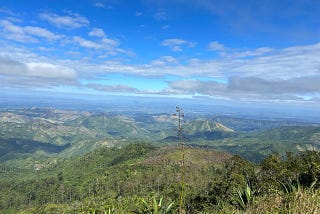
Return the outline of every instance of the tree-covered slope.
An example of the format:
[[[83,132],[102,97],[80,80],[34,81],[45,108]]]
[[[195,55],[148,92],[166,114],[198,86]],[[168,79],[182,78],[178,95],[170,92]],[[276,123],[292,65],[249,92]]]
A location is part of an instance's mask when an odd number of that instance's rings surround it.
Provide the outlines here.
[[[170,114],[126,113],[71,111],[34,108],[30,109],[4,110],[0,111],[0,147],[5,148],[1,152],[0,160],[16,161],[28,157],[36,157],[39,152],[48,156],[70,157],[84,154],[100,147],[106,146],[111,147],[144,141],[160,145],[176,144],[180,140],[177,136],[177,117]],[[283,155],[287,151],[297,152],[307,150],[319,150],[320,134],[319,125],[274,120],[270,121],[254,119],[245,119],[222,116],[202,117],[198,118],[194,115],[190,118],[184,118],[182,125],[183,134],[185,143],[189,145],[222,150],[240,155],[254,161],[259,161],[275,150]]]
[[[183,213],[255,213],[259,212],[268,213],[316,213],[320,211],[320,186],[318,182],[320,178],[320,154],[316,152],[304,152],[298,155],[288,154],[284,160],[277,154],[273,154],[264,159],[258,166],[238,156],[233,156],[222,152],[191,148],[169,147],[155,147],[149,144],[131,144],[121,148],[101,148],[82,156],[65,160],[59,160],[40,169],[26,170],[0,165],[0,189],[0,213],[7,213],[170,213],[179,213],[182,175],[184,175],[183,185],[184,185],[182,208]],[[184,153],[185,168],[180,164]]]
[[[35,208],[40,206],[40,211],[44,208],[43,204],[65,204],[66,207],[74,203],[85,203],[85,201],[92,201],[101,202],[113,201],[118,204],[125,198],[129,200],[139,197],[151,197],[155,194],[160,194],[164,196],[166,201],[174,201],[179,197],[181,176],[182,170],[181,164],[182,154],[185,153],[185,175],[186,195],[189,198],[198,191],[205,190],[213,175],[220,170],[224,162],[232,157],[227,153],[188,148],[182,150],[178,147],[166,147],[158,148],[148,144],[131,144],[122,148],[101,148],[83,156],[62,161],[58,161],[54,164],[44,166],[40,169],[35,168],[28,171],[21,171],[2,166],[1,171],[2,176],[0,180],[1,190],[1,195],[0,208],[6,209],[13,208],[16,210],[23,210],[31,207]]]
[[[41,109],[35,108],[31,109],[5,110],[0,111],[0,146],[8,148],[2,151],[1,155],[18,153],[16,155],[23,154],[27,154],[31,155],[33,151],[41,150],[49,155],[52,153],[58,153],[62,156],[71,156],[84,154],[101,146],[118,146],[137,141],[151,141],[156,143],[169,137],[175,138],[176,134],[177,119],[171,115],[157,115],[141,114],[127,115],[96,112],[85,112],[65,111],[54,109]],[[229,132],[229,129],[221,124],[209,122],[207,127],[202,124],[208,121],[188,121],[186,126],[190,127],[189,137],[215,136],[219,136],[225,132]],[[24,149],[18,148],[16,139],[20,139],[24,142],[37,142],[37,144],[33,143],[29,143]],[[61,148],[54,150],[49,148]],[[6,157],[13,157],[11,154]]]
[[[237,136],[209,142],[199,142],[199,144],[208,145],[212,148],[219,149],[236,154],[237,154],[254,161],[260,161],[269,154],[273,152],[277,152],[284,156],[286,152],[298,153],[302,151],[311,150],[320,151],[320,126],[288,126],[286,127],[279,127],[266,130],[247,133],[239,133]]]

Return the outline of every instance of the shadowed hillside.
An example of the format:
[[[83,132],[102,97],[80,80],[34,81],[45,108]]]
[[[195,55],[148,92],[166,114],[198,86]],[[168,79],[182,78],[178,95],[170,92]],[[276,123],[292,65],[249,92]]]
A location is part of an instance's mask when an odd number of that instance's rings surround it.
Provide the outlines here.
[[[102,146],[119,147],[124,145],[143,141],[159,145],[175,145],[179,140],[177,136],[177,118],[169,114],[125,113],[73,111],[67,111],[50,108],[46,109],[33,108],[29,109],[6,110],[0,111],[0,137],[3,139],[0,143],[3,148],[8,147],[2,153],[10,153],[10,157],[17,157],[21,155],[33,156],[33,152],[39,149],[51,156],[52,151],[62,157],[70,157],[84,154]],[[268,121],[264,120],[235,118],[224,116],[216,116],[205,118],[198,118],[193,115],[191,119],[185,118],[182,126],[185,144],[210,149],[217,149],[240,155],[254,161],[260,161],[272,152],[278,152],[283,155],[288,151],[296,152],[307,150],[318,150],[320,143],[319,136],[320,132],[319,125],[284,121]],[[21,139],[29,143],[23,147],[15,144],[15,139]],[[9,147],[8,142],[13,142]],[[36,145],[29,142],[37,142]]]

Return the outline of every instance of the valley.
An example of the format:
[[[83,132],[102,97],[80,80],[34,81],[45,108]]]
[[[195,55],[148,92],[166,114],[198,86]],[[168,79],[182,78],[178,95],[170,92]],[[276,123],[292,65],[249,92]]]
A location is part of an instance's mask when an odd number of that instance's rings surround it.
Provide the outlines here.
[[[0,143],[1,148],[0,160],[4,161],[15,160],[25,156],[36,157],[37,151],[45,155],[64,158],[81,155],[103,146],[112,147],[120,147],[127,144],[141,142],[147,142],[156,145],[175,145],[179,143],[177,135],[177,118],[171,114],[165,113],[157,113],[153,114],[141,112],[137,113],[120,112],[80,111],[61,110],[52,108],[31,108],[29,109],[5,110],[0,111]],[[273,151],[283,155],[288,151],[296,153],[306,150],[320,150],[320,125],[315,123],[274,120],[249,119],[215,115],[205,117],[193,115],[189,118],[184,118],[182,126],[183,130],[183,138],[186,145],[203,147],[203,148],[220,150],[240,155],[252,161],[260,161]]]
[[[278,120],[252,119],[222,115],[202,115],[192,114],[183,118],[182,127],[184,145],[182,149],[180,139],[177,135],[178,118],[168,113],[80,111],[76,110],[64,110],[53,108],[25,108],[23,109],[4,109],[0,111],[0,212],[6,213],[178,213],[181,208],[179,199],[183,193],[183,213],[196,213],[202,211],[211,213],[242,212],[254,213],[263,209],[267,212],[278,212],[290,205],[292,210],[305,208],[299,202],[311,201],[311,210],[320,210],[315,200],[319,200],[320,158],[320,125],[315,123]],[[281,198],[277,208],[264,200],[275,196]],[[293,188],[302,188],[285,193],[281,185],[293,185]],[[287,197],[296,197],[296,194],[304,194],[303,199],[299,201]],[[252,191],[252,196],[244,196],[247,191]]]

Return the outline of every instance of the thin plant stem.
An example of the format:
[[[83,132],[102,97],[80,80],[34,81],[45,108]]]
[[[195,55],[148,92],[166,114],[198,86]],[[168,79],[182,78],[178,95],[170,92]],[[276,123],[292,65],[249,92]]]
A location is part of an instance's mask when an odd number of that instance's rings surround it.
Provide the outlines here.
[[[184,198],[185,178],[185,151],[183,139],[182,126],[182,119],[184,116],[183,109],[178,106],[176,108],[176,112],[179,114],[175,114],[173,115],[178,116],[178,137],[180,137],[180,143],[182,152],[181,169],[182,169],[181,174],[181,180],[180,185],[181,183],[181,189],[179,197],[179,214],[182,214],[183,212]]]

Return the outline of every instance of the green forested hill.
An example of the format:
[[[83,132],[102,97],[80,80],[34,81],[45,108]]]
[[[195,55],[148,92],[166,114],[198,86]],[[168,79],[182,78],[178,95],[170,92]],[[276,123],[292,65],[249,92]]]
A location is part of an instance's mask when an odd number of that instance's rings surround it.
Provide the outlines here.
[[[186,146],[182,151],[177,138],[177,118],[167,114],[149,114],[141,113],[132,115],[92,112],[63,111],[55,109],[35,109],[6,110],[0,111],[0,213],[177,213],[182,210],[182,213],[287,213],[315,213],[320,212],[320,184],[320,156],[319,152],[320,128],[314,125],[287,123],[218,117],[209,119],[203,118],[184,119],[182,127]],[[241,129],[242,124],[247,124],[246,128]]]
[[[304,152],[297,156],[289,154],[286,159],[282,159],[278,154],[271,154],[258,165],[253,164],[238,156],[232,156],[226,153],[208,150],[189,148],[183,150],[179,147],[155,147],[149,144],[131,144],[121,148],[101,148],[82,156],[64,160],[58,160],[46,165],[37,165],[33,170],[22,170],[0,164],[0,213],[179,213],[181,188],[182,183],[184,187],[182,204],[182,213],[274,213],[316,213],[320,211],[320,195],[318,179],[320,179],[320,154],[316,152]],[[183,153],[185,166],[181,165]]]
[[[191,143],[197,145],[201,145],[207,148],[223,150],[235,154],[241,155],[241,156],[253,161],[259,162],[269,154],[275,152],[279,153],[283,156],[288,152],[298,153],[302,151],[311,150],[320,151],[320,126],[287,126],[285,127],[279,127],[260,131],[250,132],[240,132],[233,136],[213,141],[207,140],[196,140]]]
[[[120,149],[110,148],[102,148],[83,156],[62,161],[62,160],[50,165],[38,165],[32,170],[22,172],[18,170],[8,168],[3,166],[1,172],[2,176],[0,180],[1,188],[1,195],[0,208],[13,208],[22,210],[30,208],[30,212],[36,212],[48,208],[42,204],[63,204],[67,208],[75,203],[81,203],[88,208],[91,202],[100,203],[114,203],[114,206],[127,206],[131,203],[135,203],[133,199],[141,197],[147,198],[158,194],[164,196],[167,204],[179,198],[179,193],[181,174],[181,163],[182,151],[185,155],[185,175],[186,191],[192,195],[196,191],[204,191],[210,182],[212,173],[220,170],[224,162],[232,157],[226,153],[188,148],[183,151],[176,147],[169,147],[157,148],[151,145],[145,144],[132,144]],[[128,209],[140,209],[133,207]],[[122,205],[122,200],[126,200]],[[126,207],[120,209],[127,209]]]
[[[18,154],[29,153],[33,153],[40,150],[45,152],[49,154],[62,152],[62,151],[66,149],[69,145],[66,145],[62,146],[46,143],[44,143],[32,140],[26,139],[13,138],[7,139],[1,139],[0,137],[0,160],[3,161],[18,158],[16,155]]]
[[[0,153],[0,161],[9,160],[13,162],[28,157],[35,157],[40,153],[47,156],[70,157],[84,154],[102,146],[121,146],[126,144],[144,141],[160,145],[176,144],[178,140],[177,135],[177,118],[168,114],[152,114],[142,113],[128,114],[61,110],[32,108],[33,109],[0,110],[0,147],[3,148]],[[216,117],[184,119],[182,127],[186,144],[222,150],[240,155],[254,161],[259,161],[272,152],[278,152],[283,155],[288,151],[297,152],[305,150],[319,150],[320,132],[319,125],[280,121],[271,121],[235,118],[223,116],[214,116]]]
[[[177,119],[170,115],[154,115],[142,114],[130,116],[118,114],[114,114],[90,112],[84,112],[64,111],[53,109],[36,109],[9,110],[0,112],[0,146],[7,148],[0,153],[0,160],[16,157],[20,154],[29,155],[40,150],[49,154],[58,153],[64,157],[84,154],[101,146],[120,146],[131,142],[140,141],[151,141],[155,143],[167,138],[176,136],[176,127]],[[221,124],[209,122],[207,126],[202,125],[205,121],[193,121],[185,123],[190,129],[189,136],[193,136],[202,137],[202,135],[216,135],[219,131],[218,139],[222,133],[229,132],[229,129]],[[18,138],[22,143],[16,143]]]
[[[276,120],[256,119],[241,118],[229,116],[222,116],[216,115],[218,116],[210,117],[211,116],[207,117],[210,118],[214,121],[218,122],[234,130],[241,131],[253,131],[264,130],[278,127],[289,126],[304,126],[309,124],[307,124],[302,122],[298,122],[283,120]]]

